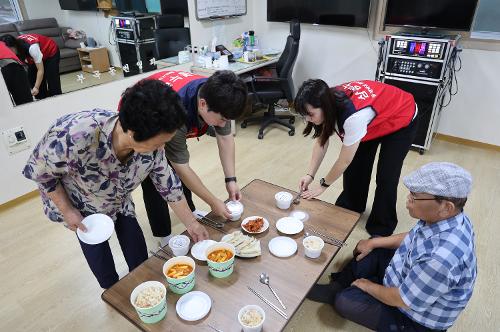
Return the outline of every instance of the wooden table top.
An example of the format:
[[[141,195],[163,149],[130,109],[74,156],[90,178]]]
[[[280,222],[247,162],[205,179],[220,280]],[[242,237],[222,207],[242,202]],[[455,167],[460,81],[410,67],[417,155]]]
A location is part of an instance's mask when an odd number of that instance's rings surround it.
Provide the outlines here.
[[[203,319],[193,322],[184,321],[176,314],[175,305],[180,296],[169,291],[167,295],[167,313],[165,319],[155,324],[145,324],[141,322],[137,313],[130,303],[129,297],[133,289],[142,282],[152,280],[161,281],[168,289],[168,284],[162,272],[163,260],[155,257],[151,257],[102,294],[102,299],[108,303],[139,328],[146,331],[214,331],[206,325],[210,324],[226,332],[242,330],[237,318],[238,311],[247,304],[256,304],[263,308],[266,314],[263,331],[281,331],[289,322],[248,290],[247,286],[251,287],[280,308],[279,304],[267,286],[259,282],[259,277],[262,272],[268,272],[270,279],[270,283],[287,307],[285,311],[290,319],[304,300],[309,290],[321,276],[338,251],[338,247],[326,243],[319,259],[310,259],[305,257],[302,243],[303,232],[293,236],[298,245],[298,251],[293,256],[286,258],[275,257],[269,252],[268,244],[271,239],[280,235],[275,225],[277,220],[288,215],[295,209],[306,211],[311,216],[305,225],[310,225],[321,231],[326,232],[343,241],[347,239],[359,219],[359,214],[319,200],[301,200],[300,205],[293,205],[287,210],[279,210],[275,205],[274,194],[280,191],[296,192],[259,180],[254,180],[241,190],[244,209],[242,219],[248,216],[261,216],[267,218],[271,226],[265,232],[256,236],[261,242],[262,255],[255,258],[236,258],[234,272],[228,278],[220,279],[212,277],[205,262],[196,261],[196,277],[194,290],[206,292],[212,300],[211,310]],[[225,223],[224,230],[228,232],[239,230],[241,221]],[[224,234],[207,226],[211,239],[219,241]],[[214,215],[207,215],[217,220]]]

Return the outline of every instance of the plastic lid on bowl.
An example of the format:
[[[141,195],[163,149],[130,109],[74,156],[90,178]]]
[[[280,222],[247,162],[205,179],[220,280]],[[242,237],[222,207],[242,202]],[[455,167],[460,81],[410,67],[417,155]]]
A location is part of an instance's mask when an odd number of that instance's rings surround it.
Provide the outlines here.
[[[243,204],[238,201],[230,201],[226,203],[226,205],[232,214],[238,214],[242,212],[243,210]]]
[[[168,245],[172,248],[183,248],[189,245],[190,241],[188,237],[185,235],[175,235],[177,236],[173,236],[169,241]]]
[[[302,210],[293,210],[289,215],[289,217],[292,217],[300,220],[303,222],[307,221],[309,218],[310,217],[308,213]]]

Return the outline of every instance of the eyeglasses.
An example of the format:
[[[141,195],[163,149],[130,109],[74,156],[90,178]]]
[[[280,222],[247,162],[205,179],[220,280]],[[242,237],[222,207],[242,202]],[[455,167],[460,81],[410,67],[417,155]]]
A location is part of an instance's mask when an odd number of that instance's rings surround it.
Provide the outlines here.
[[[411,202],[418,201],[425,201],[436,200],[440,200],[436,197],[430,198],[417,198],[415,197],[415,193],[410,192],[410,193],[408,197]]]

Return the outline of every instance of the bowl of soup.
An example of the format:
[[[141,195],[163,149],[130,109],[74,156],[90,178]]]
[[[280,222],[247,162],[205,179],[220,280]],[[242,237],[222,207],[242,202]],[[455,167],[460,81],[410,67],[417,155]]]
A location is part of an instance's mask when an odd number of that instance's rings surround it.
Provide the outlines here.
[[[171,291],[177,294],[184,294],[192,290],[195,284],[195,263],[193,259],[187,256],[178,256],[168,260],[163,267],[163,272],[167,280],[169,287]]]
[[[235,257],[235,248],[232,244],[221,242],[219,242],[210,246],[206,249],[207,265],[208,263],[209,273],[216,278],[223,278],[227,277],[232,274],[234,269]]]

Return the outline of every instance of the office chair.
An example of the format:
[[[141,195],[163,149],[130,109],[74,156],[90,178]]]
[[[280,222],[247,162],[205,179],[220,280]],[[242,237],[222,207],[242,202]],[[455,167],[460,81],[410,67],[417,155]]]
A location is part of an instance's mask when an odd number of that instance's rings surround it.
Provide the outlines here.
[[[264,135],[264,130],[271,124],[276,123],[284,126],[289,129],[288,134],[292,137],[295,133],[294,124],[296,118],[292,115],[276,115],[275,108],[275,104],[281,99],[286,98],[289,103],[293,102],[294,96],[294,89],[292,77],[293,68],[299,51],[300,31],[300,22],[293,20],[290,23],[290,34],[287,38],[285,47],[276,65],[276,69],[277,77],[260,77],[252,75],[252,80],[248,83],[249,91],[249,97],[252,97],[255,102],[268,105],[267,112],[262,116],[249,118],[242,121],[241,128],[246,128],[249,123],[258,122],[261,124],[258,135],[258,139],[263,139]]]
[[[180,14],[169,14],[158,16],[156,20],[157,24],[157,28],[154,32],[155,42],[156,40],[155,55],[155,59],[163,59],[168,57],[177,56],[179,51],[184,50],[185,47],[191,43],[190,38],[190,29],[184,27],[184,17]]]

